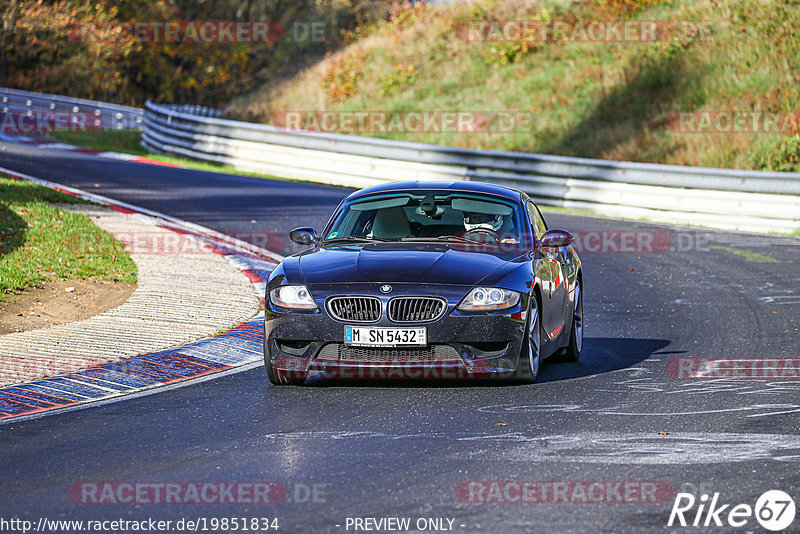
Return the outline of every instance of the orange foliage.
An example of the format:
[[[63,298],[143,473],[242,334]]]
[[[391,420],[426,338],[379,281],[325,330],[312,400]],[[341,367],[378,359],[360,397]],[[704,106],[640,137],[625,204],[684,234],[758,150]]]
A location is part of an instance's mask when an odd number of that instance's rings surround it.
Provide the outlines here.
[[[248,88],[245,81],[252,70],[248,44],[146,42],[120,36],[120,22],[181,20],[181,16],[173,2],[166,0],[154,0],[143,2],[107,0],[108,4],[87,0],[35,1],[10,3],[0,13],[3,23],[11,29],[0,34],[0,45],[4,51],[0,63],[0,85],[12,87],[129,104],[140,105],[147,99],[212,104],[226,100],[235,93]]]

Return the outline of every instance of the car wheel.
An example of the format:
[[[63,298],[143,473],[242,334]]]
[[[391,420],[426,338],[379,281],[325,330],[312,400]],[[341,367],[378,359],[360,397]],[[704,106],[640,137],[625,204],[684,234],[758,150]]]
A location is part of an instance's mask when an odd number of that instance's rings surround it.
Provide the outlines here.
[[[271,361],[267,358],[265,358],[265,368],[268,379],[273,385],[302,385],[305,381],[308,373],[298,370],[290,370],[276,369]]]
[[[571,334],[569,344],[563,358],[564,361],[573,362],[577,362],[580,358],[583,342],[584,326],[583,295],[580,280],[576,282]]]
[[[530,383],[534,382],[539,370],[541,363],[541,332],[539,307],[535,295],[531,299],[525,335],[516,370],[514,374],[514,379]]]

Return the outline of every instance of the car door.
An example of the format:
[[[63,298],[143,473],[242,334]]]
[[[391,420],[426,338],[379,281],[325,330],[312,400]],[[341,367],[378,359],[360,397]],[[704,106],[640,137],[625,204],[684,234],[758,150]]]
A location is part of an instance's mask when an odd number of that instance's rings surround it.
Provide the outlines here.
[[[551,302],[554,307],[553,313],[559,317],[553,324],[553,330],[548,331],[549,337],[554,337],[560,333],[562,329],[567,327],[571,318],[571,309],[569,305],[569,280],[568,247],[557,247],[552,252],[552,259],[551,266],[554,271],[554,286],[551,295]],[[537,220],[541,222],[541,227],[546,231],[547,227],[544,218],[538,208],[534,205],[538,216]]]
[[[561,283],[561,270],[558,259],[558,251],[551,248],[538,246],[541,237],[547,229],[543,219],[533,202],[529,200],[526,204],[526,208],[530,222],[535,244],[535,249],[533,257],[533,267],[537,277],[541,281],[542,297],[542,304],[540,312],[541,323],[548,338],[552,332],[554,337],[564,325],[562,306],[563,297],[557,288]]]

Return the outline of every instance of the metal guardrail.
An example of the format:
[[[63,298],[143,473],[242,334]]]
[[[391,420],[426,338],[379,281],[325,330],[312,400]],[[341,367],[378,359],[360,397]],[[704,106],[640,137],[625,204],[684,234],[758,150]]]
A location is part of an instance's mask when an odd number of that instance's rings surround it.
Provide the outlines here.
[[[800,232],[800,174],[722,169],[612,161],[536,154],[467,149],[349,135],[294,131],[268,125],[219,119],[220,110],[196,105],[164,105],[147,102],[145,109],[63,96],[0,88],[0,110],[5,113],[71,112],[92,116],[100,128],[143,129],[142,144],[152,151],[231,165],[243,170],[345,186],[358,187],[398,180],[440,181],[471,180],[506,184],[529,192],[543,205],[581,209],[614,216],[644,218],[667,222],[766,232]]]
[[[4,113],[14,113],[31,115],[43,113],[68,112],[73,122],[77,122],[81,113],[88,120],[84,123],[88,128],[109,129],[117,130],[134,129],[141,130],[144,118],[144,109],[121,105],[43,93],[38,93],[0,87],[0,110]]]
[[[178,106],[157,104],[147,101],[142,144],[152,151],[231,165],[243,170],[332,184],[359,187],[387,181],[406,180],[434,181],[471,180],[506,184],[531,193],[543,205],[587,210],[607,215],[642,218],[666,222],[762,232],[797,232],[800,228],[800,174],[722,169],[599,160],[535,154],[467,149],[349,135],[292,131],[267,125],[227,120],[191,113]]]

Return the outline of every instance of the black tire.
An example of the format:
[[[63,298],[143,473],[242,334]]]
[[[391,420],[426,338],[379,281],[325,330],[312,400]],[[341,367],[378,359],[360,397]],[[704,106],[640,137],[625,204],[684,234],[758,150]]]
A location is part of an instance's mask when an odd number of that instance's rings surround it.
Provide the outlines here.
[[[265,368],[267,377],[270,382],[275,385],[303,385],[307,377],[307,373],[299,370],[292,370],[290,371],[278,369],[274,369],[273,364],[267,355],[265,358]]]
[[[575,362],[579,361],[583,344],[584,315],[583,306],[583,294],[581,282],[579,278],[576,283],[575,294],[575,301],[573,309],[573,314],[569,344],[562,359],[567,362]]]
[[[522,346],[516,369],[513,375],[513,379],[529,383],[534,382],[541,366],[541,338],[540,307],[534,294],[531,300]]]

